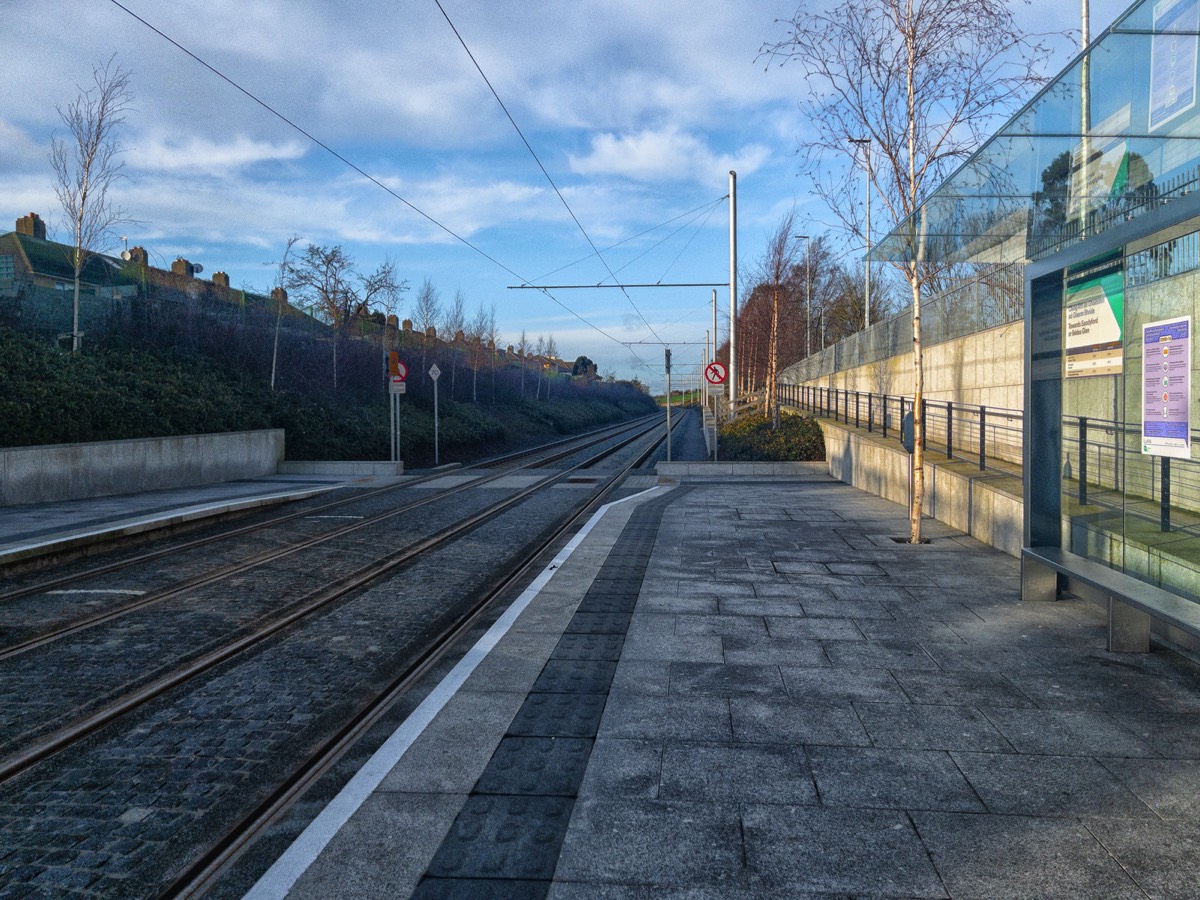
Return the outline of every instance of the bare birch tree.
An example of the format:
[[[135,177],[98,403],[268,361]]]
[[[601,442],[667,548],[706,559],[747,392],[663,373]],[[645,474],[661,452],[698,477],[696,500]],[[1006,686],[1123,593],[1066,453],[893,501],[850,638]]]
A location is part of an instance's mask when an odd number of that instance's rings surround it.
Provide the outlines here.
[[[451,386],[450,395],[451,399],[456,399],[456,375],[461,353],[460,343],[465,334],[467,321],[466,304],[466,296],[460,287],[455,291],[454,298],[444,313],[443,322],[446,333],[446,339],[450,342],[451,362]]]
[[[428,378],[426,363],[429,339],[428,334],[430,328],[436,329],[442,317],[441,297],[440,292],[433,284],[429,278],[425,278],[417,293],[413,310],[414,319],[421,336],[422,358],[421,368],[423,381]]]
[[[523,400],[525,393],[525,384],[524,377],[526,365],[526,358],[531,351],[532,345],[525,329],[522,329],[516,347],[520,368],[520,394]]]
[[[763,409],[777,426],[779,414],[777,382],[780,362],[779,339],[781,320],[781,309],[789,293],[789,281],[796,267],[797,251],[794,232],[796,215],[794,209],[784,215],[775,231],[769,235],[766,250],[761,263],[763,283],[769,292],[770,300],[770,312],[767,333],[765,384]]]
[[[277,263],[276,282],[272,291],[272,298],[275,302],[276,308],[276,318],[274,332],[270,384],[271,391],[275,391],[279,340],[284,308],[287,304],[286,287],[288,283],[292,252],[295,246],[300,240],[299,235],[292,235],[287,241],[282,259]]]
[[[320,315],[333,329],[333,389],[338,390],[339,370],[339,347],[352,320],[369,318],[372,305],[381,304],[390,309],[398,303],[400,294],[407,289],[407,282],[397,277],[395,264],[388,258],[369,275],[362,275],[357,271],[355,259],[339,245],[323,246],[309,244],[297,260],[289,264],[287,270],[287,286],[312,303]]]
[[[91,88],[79,87],[80,94],[68,106],[55,108],[69,133],[68,139],[52,138],[50,158],[55,177],[55,192],[72,233],[71,261],[74,277],[72,337],[72,352],[79,352],[81,337],[79,325],[81,275],[89,254],[101,251],[117,225],[132,221],[123,209],[115,204],[108,191],[123,175],[122,148],[116,138],[116,131],[122,125],[133,98],[129,87],[130,73],[117,65],[115,53],[107,62],[93,67]]]
[[[771,63],[800,65],[807,76],[809,124],[814,136],[801,144],[815,189],[853,235],[866,237],[859,206],[861,193],[852,183],[862,172],[854,167],[854,138],[871,140],[871,188],[894,223],[906,222],[908,248],[894,263],[911,295],[913,326],[914,420],[914,486],[910,508],[910,541],[919,542],[924,489],[923,367],[920,320],[922,294],[934,268],[926,254],[923,215],[916,215],[933,189],[979,144],[989,128],[1045,79],[1040,75],[1049,50],[1038,38],[1021,34],[1006,0],[842,0],[826,7],[806,2],[786,25],[787,37],[764,45],[761,52]],[[831,176],[829,162],[843,163]]]

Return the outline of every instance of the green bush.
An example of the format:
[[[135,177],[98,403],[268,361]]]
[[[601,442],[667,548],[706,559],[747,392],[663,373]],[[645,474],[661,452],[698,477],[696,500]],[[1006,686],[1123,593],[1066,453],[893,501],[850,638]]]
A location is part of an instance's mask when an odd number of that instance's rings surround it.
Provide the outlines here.
[[[273,428],[284,428],[288,460],[387,459],[390,452],[388,396],[380,389],[333,392],[307,389],[297,378],[287,380],[288,389],[270,391],[268,378],[231,359],[220,359],[176,345],[142,347],[86,343],[79,354],[66,353],[49,342],[0,327],[0,448]],[[439,446],[441,462],[460,461],[495,455],[547,439],[653,411],[653,400],[640,392],[602,384],[585,390],[555,387],[561,395],[549,401],[500,396],[495,403],[452,402],[443,397],[439,406]],[[433,404],[417,388],[399,403],[401,457],[412,466],[433,462]]]
[[[778,428],[773,427],[771,420],[763,414],[744,415],[732,423],[720,428],[719,454],[723,459],[746,461],[818,461],[826,459],[823,434],[815,419],[806,416],[786,415],[781,418]]]

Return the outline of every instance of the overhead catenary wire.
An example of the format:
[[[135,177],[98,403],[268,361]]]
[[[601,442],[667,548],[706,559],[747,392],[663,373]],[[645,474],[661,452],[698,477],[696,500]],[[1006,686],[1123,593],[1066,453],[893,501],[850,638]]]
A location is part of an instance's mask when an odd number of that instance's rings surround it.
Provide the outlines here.
[[[321,149],[427,221],[454,239],[518,280],[525,280],[521,275],[411,202],[310,132],[157,27],[117,0],[108,1],[170,44]],[[546,290],[542,293],[581,322],[601,335],[617,344],[623,344],[621,340],[590,321]],[[634,355],[639,364],[648,369],[652,367]]]
[[[680,214],[648,229],[605,247],[603,252],[607,252],[646,235],[686,217],[698,218],[701,213],[711,208],[715,209],[727,199],[729,195],[727,194],[715,200]],[[538,277],[534,283],[539,282],[551,276],[591,259],[594,254],[588,255],[559,267]],[[652,250],[668,240],[683,229],[678,229],[654,244],[650,249]]]
[[[613,281],[617,282],[616,276],[572,209],[555,182],[478,62],[439,0],[433,0],[495,99],[547,180],[596,256],[605,267]],[[622,290],[625,297],[638,316],[654,336],[662,343],[661,338],[629,295]]]

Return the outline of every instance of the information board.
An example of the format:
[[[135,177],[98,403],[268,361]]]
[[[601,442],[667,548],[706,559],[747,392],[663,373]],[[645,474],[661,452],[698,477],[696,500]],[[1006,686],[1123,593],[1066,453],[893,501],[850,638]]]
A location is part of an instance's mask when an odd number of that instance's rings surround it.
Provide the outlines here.
[[[1143,377],[1142,454],[1190,459],[1190,347],[1191,341],[1190,316],[1151,322],[1143,326]]]
[[[1064,359],[1064,378],[1122,374],[1123,363],[1124,273],[1118,269],[1068,285],[1064,313],[1065,354]]]

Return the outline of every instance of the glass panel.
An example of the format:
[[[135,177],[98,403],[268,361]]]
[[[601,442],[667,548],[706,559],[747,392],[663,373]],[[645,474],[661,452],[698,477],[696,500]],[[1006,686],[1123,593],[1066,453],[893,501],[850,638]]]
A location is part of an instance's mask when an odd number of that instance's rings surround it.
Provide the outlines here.
[[[1200,276],[1196,270],[1170,276],[1172,258],[1186,260],[1198,237],[1193,233],[1166,241],[1145,250],[1142,255],[1166,262],[1160,266],[1162,277],[1130,286],[1127,299],[1126,385],[1125,402],[1128,423],[1124,461],[1126,481],[1123,529],[1125,571],[1131,575],[1179,593],[1200,597],[1200,466],[1194,446],[1185,459],[1143,453],[1143,417],[1172,416],[1172,393],[1189,388],[1175,377],[1181,365],[1188,364],[1192,385],[1196,384],[1194,337],[1168,325],[1187,315],[1196,323]],[[1182,397],[1182,414],[1191,418],[1191,397]]]
[[[1200,81],[1200,0],[1147,0],[1133,8],[1113,30],[1106,32],[935,191],[918,213],[892,231],[873,251],[874,259],[911,259],[922,244],[927,260],[955,261],[977,254],[983,249],[1027,233],[1030,255],[1036,258],[1101,232],[1200,187]]]
[[[1064,424],[1062,521],[1064,549],[1118,568],[1122,566],[1122,526],[1123,504],[1120,467],[1124,420],[1122,404],[1123,376],[1122,332],[1123,322],[1124,265],[1121,256],[1079,267],[1068,272],[1062,313],[1064,354],[1062,391]]]

